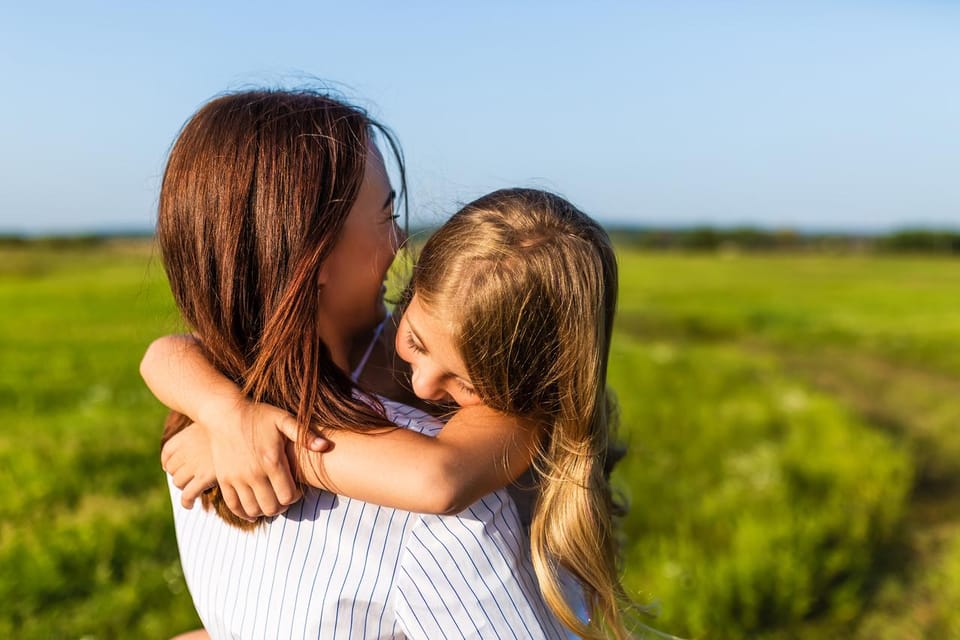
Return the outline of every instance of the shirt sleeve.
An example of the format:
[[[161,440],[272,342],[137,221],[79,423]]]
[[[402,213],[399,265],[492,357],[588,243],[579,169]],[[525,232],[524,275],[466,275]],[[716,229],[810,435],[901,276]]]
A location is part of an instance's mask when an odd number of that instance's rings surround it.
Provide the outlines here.
[[[529,542],[521,527],[514,504],[503,490],[482,499],[458,516],[423,515],[410,532],[401,557],[394,589],[394,607],[399,627],[408,638],[453,638],[553,639],[568,637],[564,629],[549,611],[541,596],[529,559]]]

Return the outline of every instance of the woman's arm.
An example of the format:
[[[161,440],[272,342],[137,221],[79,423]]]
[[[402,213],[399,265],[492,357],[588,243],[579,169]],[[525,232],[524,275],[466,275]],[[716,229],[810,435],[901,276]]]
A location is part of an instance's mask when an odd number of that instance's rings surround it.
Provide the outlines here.
[[[538,432],[531,423],[506,416],[482,406],[459,410],[436,439],[401,428],[362,434],[329,428],[323,434],[331,444],[330,450],[320,455],[315,451],[300,451],[297,457],[298,476],[309,484],[366,501],[407,510],[434,513],[456,513],[489,492],[510,483],[530,464]],[[286,437],[296,438],[297,426],[293,417],[274,406],[252,403],[241,395],[240,390],[207,362],[196,340],[186,336],[168,336],[152,343],[140,367],[144,380],[162,403],[197,420],[198,424],[173,437],[163,449],[164,468],[174,474],[175,482],[204,473],[198,466],[213,466],[229,507],[243,517],[260,516],[260,498],[265,493],[264,468],[276,469],[285,456]],[[196,446],[182,446],[190,437],[190,429],[206,429],[213,458],[205,465],[197,460]],[[184,503],[193,501],[203,487],[195,482],[184,495]]]

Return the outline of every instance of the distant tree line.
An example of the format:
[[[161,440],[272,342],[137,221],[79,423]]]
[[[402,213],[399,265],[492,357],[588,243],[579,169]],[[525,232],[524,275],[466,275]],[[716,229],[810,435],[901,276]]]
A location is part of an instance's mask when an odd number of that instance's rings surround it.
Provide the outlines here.
[[[904,252],[926,252],[960,254],[960,232],[950,231],[902,230],[877,239],[878,248],[885,251]]]
[[[879,235],[844,233],[822,233],[800,232],[791,229],[767,230],[750,227],[729,228],[699,227],[679,229],[641,229],[612,226],[609,230],[613,240],[619,245],[651,250],[715,251],[814,251],[837,252],[927,253],[960,255],[960,231],[907,229]]]
[[[113,240],[141,240],[150,241],[153,233],[93,233],[28,235],[12,233],[0,233],[0,248],[31,247],[57,249],[77,249],[99,247]]]
[[[26,248],[33,247],[39,247],[59,249],[89,247],[99,246],[107,240],[106,236],[91,234],[66,235],[60,236],[55,235],[33,236],[28,236],[12,234],[0,234],[0,247],[22,247]]]
[[[824,233],[802,232],[790,229],[769,230],[752,227],[720,228],[704,226],[688,228],[652,228],[608,227],[612,238],[619,245],[648,250],[713,251],[795,251],[917,253],[960,255],[960,231],[948,230],[906,229],[878,235],[847,233]],[[32,236],[0,233],[0,247],[20,247],[39,246],[51,248],[70,248],[95,247],[110,239],[123,238],[149,239],[151,234],[89,234]],[[424,238],[429,234],[429,230],[417,230],[412,236]]]

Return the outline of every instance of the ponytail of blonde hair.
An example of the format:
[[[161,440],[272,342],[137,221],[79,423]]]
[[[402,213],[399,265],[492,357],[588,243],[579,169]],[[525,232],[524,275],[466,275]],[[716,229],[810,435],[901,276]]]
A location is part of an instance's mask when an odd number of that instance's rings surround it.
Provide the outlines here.
[[[541,488],[530,531],[532,560],[544,599],[559,621],[583,638],[627,637],[623,612],[631,606],[619,579],[611,493],[605,472],[611,418],[606,386],[606,371],[617,289],[616,261],[608,236],[598,224],[557,195],[530,189],[497,190],[465,206],[426,243],[414,272],[413,287],[423,305],[451,322],[471,382],[485,404],[504,413],[536,419],[543,427],[535,464]],[[564,594],[563,571],[573,576],[582,585],[590,620],[580,620]]]

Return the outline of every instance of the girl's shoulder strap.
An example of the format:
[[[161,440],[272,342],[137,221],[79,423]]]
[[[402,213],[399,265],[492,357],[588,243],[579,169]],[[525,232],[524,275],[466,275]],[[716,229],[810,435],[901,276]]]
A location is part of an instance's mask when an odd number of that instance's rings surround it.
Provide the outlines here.
[[[375,345],[380,338],[383,332],[387,322],[391,320],[389,313],[384,320],[376,327],[368,344],[361,358],[351,374],[352,381],[356,383],[361,375],[373,351]]]

